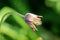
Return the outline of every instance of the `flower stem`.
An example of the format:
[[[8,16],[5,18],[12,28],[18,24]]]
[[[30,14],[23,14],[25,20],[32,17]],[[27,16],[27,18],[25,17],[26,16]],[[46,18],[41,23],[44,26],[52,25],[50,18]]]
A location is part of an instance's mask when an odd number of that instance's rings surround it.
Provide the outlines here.
[[[8,17],[8,16],[16,14],[24,18],[24,15],[21,14],[17,12],[13,11],[14,12],[8,12],[2,16],[0,24],[1,27],[2,22],[4,22]]]

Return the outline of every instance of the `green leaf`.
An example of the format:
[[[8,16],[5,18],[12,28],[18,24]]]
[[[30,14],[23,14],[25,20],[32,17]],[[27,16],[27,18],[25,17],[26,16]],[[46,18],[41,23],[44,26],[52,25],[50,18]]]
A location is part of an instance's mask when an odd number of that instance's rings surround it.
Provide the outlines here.
[[[19,15],[18,14],[16,11],[8,7],[5,7],[1,10],[0,15],[0,27],[4,21],[10,16],[8,15],[12,15],[12,16],[17,23],[25,30],[26,30],[28,34],[27,35],[33,40],[36,40],[38,36],[35,34],[35,31],[34,33],[26,23],[24,19]],[[8,29],[8,30],[12,31],[9,29]],[[4,31],[3,30],[3,32],[4,32]],[[30,33],[28,33],[28,32],[29,32]],[[12,33],[12,35],[13,35],[13,34]],[[32,35],[33,35],[33,36],[32,37]]]

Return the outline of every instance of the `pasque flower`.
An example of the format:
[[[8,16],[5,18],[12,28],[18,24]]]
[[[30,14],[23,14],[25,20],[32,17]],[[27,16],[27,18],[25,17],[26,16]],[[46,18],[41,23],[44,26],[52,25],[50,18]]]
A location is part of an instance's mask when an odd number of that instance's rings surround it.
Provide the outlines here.
[[[38,30],[35,25],[41,25],[42,24],[41,19],[42,16],[41,16],[34,14],[30,13],[26,13],[26,15],[22,15],[22,14],[16,12],[17,15],[18,13],[18,15],[23,17],[28,25],[35,31],[35,30],[39,31]],[[7,15],[6,13],[4,16]],[[16,14],[13,12],[12,12],[12,13]],[[3,19],[3,18],[2,17],[2,19]]]
[[[39,31],[38,30],[35,25],[41,25],[42,24],[41,19],[42,16],[36,15],[37,14],[27,13],[25,16],[25,20],[28,25],[35,31],[35,30]]]
[[[38,28],[37,30],[36,25],[41,25],[42,23],[41,18],[43,17],[32,13],[26,13],[26,15],[25,16],[21,14],[18,13],[18,15],[22,16],[22,18],[23,16],[25,20],[28,25],[35,31],[35,30],[38,31]]]

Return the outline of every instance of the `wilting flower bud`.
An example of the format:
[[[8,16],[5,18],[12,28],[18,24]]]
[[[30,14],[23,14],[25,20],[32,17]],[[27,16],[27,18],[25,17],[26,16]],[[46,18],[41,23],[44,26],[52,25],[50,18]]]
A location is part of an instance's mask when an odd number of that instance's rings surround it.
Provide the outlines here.
[[[41,25],[42,24],[41,19],[42,16],[39,16],[35,14],[29,13],[28,12],[25,16],[25,20],[26,22],[34,31],[37,30],[36,26],[34,25]]]

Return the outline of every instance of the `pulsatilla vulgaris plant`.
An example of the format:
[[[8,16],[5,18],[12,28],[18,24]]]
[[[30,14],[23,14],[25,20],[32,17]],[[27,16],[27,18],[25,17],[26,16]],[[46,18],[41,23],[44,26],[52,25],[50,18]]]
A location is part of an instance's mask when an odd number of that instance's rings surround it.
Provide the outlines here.
[[[28,35],[31,40],[43,40],[40,37],[38,37],[38,35],[34,32],[35,30],[38,31],[38,30],[35,25],[41,25],[43,23],[41,22],[41,18],[42,16],[40,16],[32,13],[27,13],[24,15],[21,14],[21,13],[16,12],[16,11],[8,7],[4,7],[3,9],[1,9],[1,11],[0,11],[0,33],[2,35],[2,34],[8,35],[9,37],[13,38],[11,40],[29,40],[28,37],[26,35]],[[11,15],[14,18],[13,20],[15,20],[19,24],[19,26],[21,26],[22,28],[19,28],[18,30],[17,26],[16,26],[15,30],[13,30],[13,26],[12,25],[5,21],[6,19],[9,20],[7,19]],[[1,40],[5,40],[5,38],[2,36]],[[11,23],[11,20],[10,20]],[[12,24],[13,24],[13,21]],[[33,28],[31,29],[31,28]],[[32,30],[32,29],[34,29]],[[21,30],[23,30],[21,31]],[[12,28],[11,27],[12,27]],[[17,30],[17,31],[16,31]],[[9,40],[9,39],[8,39]]]

